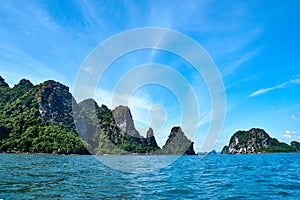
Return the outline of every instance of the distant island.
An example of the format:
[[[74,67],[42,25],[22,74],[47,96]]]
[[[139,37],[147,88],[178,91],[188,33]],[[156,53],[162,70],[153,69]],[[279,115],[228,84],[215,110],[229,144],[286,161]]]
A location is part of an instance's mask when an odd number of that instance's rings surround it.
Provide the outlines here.
[[[248,131],[239,131],[234,134],[231,138],[229,142],[229,145],[224,146],[222,151],[221,154],[247,154],[266,153],[270,153],[291,152],[299,152],[300,150],[300,143],[296,141],[292,141],[290,146],[287,144],[283,142],[279,142],[276,138],[272,138],[262,129],[257,128],[253,128]]]
[[[158,147],[152,127],[147,131],[145,139],[135,128],[130,109],[126,106],[119,106],[112,110],[108,109],[106,105],[98,106],[96,101],[92,99],[88,99],[78,103],[69,91],[68,87],[58,82],[52,80],[46,81],[38,85],[33,85],[29,80],[23,79],[11,88],[0,75],[0,152],[5,153],[37,153],[60,154],[90,154],[101,155],[112,154],[123,155],[131,154],[154,155],[195,155],[192,141],[187,138],[180,127],[173,127],[165,144],[162,148]]]

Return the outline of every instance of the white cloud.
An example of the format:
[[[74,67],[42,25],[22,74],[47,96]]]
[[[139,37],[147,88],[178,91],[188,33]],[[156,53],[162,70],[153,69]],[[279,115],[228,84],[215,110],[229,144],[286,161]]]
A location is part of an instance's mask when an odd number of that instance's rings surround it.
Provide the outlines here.
[[[292,114],[290,117],[290,119],[294,120],[297,119],[296,115]]]
[[[300,84],[300,79],[298,78],[296,79],[294,79],[290,80],[290,83],[293,84]]]
[[[300,78],[295,78],[297,79],[292,79],[288,82],[283,83],[279,85],[273,87],[261,89],[254,92],[247,97],[252,97],[264,94],[265,93],[269,92],[273,90],[284,88],[286,87],[300,84]],[[296,77],[298,77],[297,75]]]
[[[237,60],[233,61],[227,69],[225,73],[222,75],[226,76],[234,72],[244,63],[256,56],[259,52],[261,48],[258,48],[254,50],[246,53],[240,56]]]
[[[261,95],[270,91],[278,89],[283,88],[288,84],[286,83],[281,84],[273,87],[257,90],[256,92],[254,92],[247,97],[252,97],[256,96]]]
[[[283,137],[288,138],[292,140],[299,140],[300,138],[300,131],[290,130],[286,130],[283,135]]]

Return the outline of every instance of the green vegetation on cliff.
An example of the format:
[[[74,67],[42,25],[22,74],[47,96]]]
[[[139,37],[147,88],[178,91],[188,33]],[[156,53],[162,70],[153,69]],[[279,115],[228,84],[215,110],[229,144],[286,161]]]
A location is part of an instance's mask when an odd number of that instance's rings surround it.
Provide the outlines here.
[[[30,81],[23,79],[11,89],[0,75],[0,152],[18,152],[41,153],[70,154],[129,154],[133,153],[146,154],[183,154],[194,155],[193,144],[184,134],[181,130],[172,128],[171,134],[167,142],[162,151],[158,145],[154,136],[153,130],[149,128],[145,139],[135,128],[129,107],[123,106],[119,106],[112,111],[104,105],[100,106],[92,99],[88,99],[77,104],[68,87],[60,83],[50,80],[35,86]]]
[[[84,115],[85,121],[84,119],[85,127],[90,127],[79,131],[81,135],[84,139],[87,134],[87,142],[93,147],[92,151],[97,154],[116,154],[139,153],[151,153],[156,151],[160,149],[155,142],[155,144],[148,143],[146,138],[139,137],[135,137],[123,131],[118,127],[114,117],[113,112],[104,105],[103,104],[100,108],[95,101],[91,99],[88,99],[78,104],[81,110],[81,115]],[[88,131],[84,132],[84,130],[91,130],[91,134]],[[132,124],[130,124],[130,126],[135,126]],[[156,139],[153,137],[154,141]]]
[[[57,123],[45,120],[40,116],[38,98],[36,98],[36,94],[40,92],[39,87],[34,87],[28,80],[22,79],[20,83],[11,88],[4,84],[0,88],[0,151],[5,152],[19,152],[42,153],[69,153],[84,154],[88,153],[82,140],[81,141],[74,130],[63,124],[64,119]]]
[[[254,128],[247,131],[239,131],[234,134],[231,138],[229,144],[229,145],[224,147],[221,153],[224,154],[231,154],[258,153],[266,153],[287,152],[294,152],[297,150],[296,149],[293,145],[291,146],[285,143],[281,142],[280,142],[275,138],[271,138],[265,131],[261,129]]]
[[[291,147],[295,149],[296,151],[300,151],[300,143],[296,141],[292,141],[291,143]]]

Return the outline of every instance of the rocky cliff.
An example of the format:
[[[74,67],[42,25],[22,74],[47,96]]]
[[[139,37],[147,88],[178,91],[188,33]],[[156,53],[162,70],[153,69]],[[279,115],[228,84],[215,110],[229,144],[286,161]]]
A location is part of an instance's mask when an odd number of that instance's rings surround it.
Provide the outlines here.
[[[43,83],[37,86],[36,97],[38,105],[39,112],[41,117],[43,121],[47,122],[56,123],[61,123],[70,128],[75,128],[74,124],[74,120],[72,114],[72,107],[73,99],[72,95],[69,91],[69,88],[61,83],[50,80]]]
[[[221,154],[246,154],[261,153],[282,152],[291,152],[296,150],[287,144],[280,142],[276,139],[275,138],[271,138],[264,130],[256,128],[254,128],[247,131],[239,131],[234,134],[231,138],[228,146],[224,146],[223,150],[222,150]]]
[[[127,134],[137,138],[141,137],[140,136],[139,132],[136,130],[134,124],[132,116],[130,110],[127,106],[124,106],[120,105],[113,110],[113,114],[115,121],[117,125],[121,130],[121,134]]]
[[[163,150],[158,146],[152,128],[147,131],[146,138],[142,137],[135,128],[130,109],[126,106],[118,106],[112,111],[104,105],[100,106],[92,99],[88,99],[77,104],[68,87],[58,82],[52,80],[46,81],[38,85],[33,85],[29,80],[23,79],[11,89],[4,79],[0,75],[0,152],[24,152],[39,153],[78,154],[129,154],[133,153],[146,154],[179,154],[194,155],[193,143],[185,136],[180,127],[174,127],[171,131],[169,138],[163,148]]]
[[[291,147],[295,149],[296,151],[300,151],[300,143],[296,141],[292,141],[291,143]]]
[[[62,153],[67,154],[71,153],[82,154],[88,154],[83,141],[79,138],[72,125],[74,126],[72,114],[70,111],[72,102],[69,101],[72,97],[67,87],[53,81],[49,81],[36,86],[26,79],[23,79],[12,88],[6,87],[6,83],[2,83],[5,87],[0,87],[0,152],[20,152],[43,153]]]
[[[9,87],[9,86],[1,76],[0,77],[0,87]]]
[[[162,153],[165,154],[185,155],[195,155],[195,152],[193,148],[193,142],[187,138],[181,128],[182,127],[173,127],[165,144],[162,149]]]
[[[158,147],[156,140],[154,136],[154,133],[152,128],[149,128],[146,134],[146,139],[147,143],[149,146]]]
[[[83,101],[78,104],[73,103],[73,113],[77,130],[80,137],[86,142],[90,145],[90,151],[98,146],[99,141],[98,143],[100,128],[99,121],[96,114],[99,107],[95,100],[91,99],[88,99]]]
[[[118,106],[113,112],[104,105],[100,107],[98,105],[93,99],[89,99],[83,101],[78,104],[79,109],[78,109],[77,113],[81,113],[76,117],[76,126],[79,131],[79,135],[90,145],[93,153],[98,154],[115,154],[146,153],[148,154],[160,149],[157,145],[152,129],[149,130],[148,133],[149,138],[145,138],[141,137],[135,128],[129,107],[123,106]]]

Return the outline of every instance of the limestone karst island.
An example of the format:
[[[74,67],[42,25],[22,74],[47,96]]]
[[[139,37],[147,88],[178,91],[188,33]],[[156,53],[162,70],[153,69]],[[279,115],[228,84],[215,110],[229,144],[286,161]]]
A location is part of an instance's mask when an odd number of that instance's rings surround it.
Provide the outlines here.
[[[265,153],[269,153],[290,152],[295,152],[300,151],[300,143],[296,141],[292,141],[290,145],[287,144],[283,142],[279,142],[276,138],[271,138],[264,130],[256,128],[254,128],[248,131],[239,131],[234,134],[231,138],[228,146],[224,146],[222,151],[221,154],[246,154]]]
[[[119,106],[112,110],[108,109],[105,105],[99,106],[94,99],[88,99],[81,102],[77,103],[70,92],[68,87],[58,82],[50,80],[35,86],[28,80],[23,79],[11,89],[2,77],[0,77],[0,152],[15,153],[38,153],[61,154],[94,154],[98,155],[111,154],[133,154],[184,155],[195,155],[193,144],[185,135],[183,131],[180,127],[173,127],[165,144],[161,149],[157,144],[152,128],[147,131],[145,139],[135,128],[129,107],[123,106]]]

